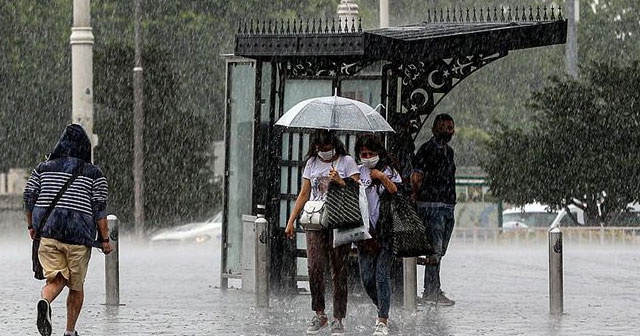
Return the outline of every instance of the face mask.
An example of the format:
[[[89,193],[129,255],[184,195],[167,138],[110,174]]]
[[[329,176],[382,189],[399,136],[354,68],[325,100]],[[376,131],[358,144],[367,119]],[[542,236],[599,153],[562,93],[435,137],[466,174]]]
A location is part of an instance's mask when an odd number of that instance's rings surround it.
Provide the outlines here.
[[[317,154],[319,158],[325,161],[331,160],[334,155],[334,151],[332,150],[328,151],[318,151]]]
[[[438,135],[437,139],[442,143],[445,144],[449,143],[451,141],[453,134],[447,133],[446,134],[442,134]]]
[[[373,157],[367,159],[361,158],[362,165],[367,168],[372,169],[376,166],[379,161],[379,156],[377,155]]]

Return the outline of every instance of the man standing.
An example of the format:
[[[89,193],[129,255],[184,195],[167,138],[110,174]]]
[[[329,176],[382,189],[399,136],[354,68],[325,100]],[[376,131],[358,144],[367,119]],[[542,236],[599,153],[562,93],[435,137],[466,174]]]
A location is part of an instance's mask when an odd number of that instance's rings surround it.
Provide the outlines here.
[[[109,233],[106,216],[108,187],[106,179],[100,169],[91,163],[91,144],[86,133],[80,125],[70,124],[66,128],[51,154],[33,170],[24,191],[24,200],[29,233],[32,239],[40,239],[38,258],[43,267],[46,283],[41,292],[42,298],[37,305],[37,326],[41,335],[50,336],[52,332],[51,310],[50,305],[62,291],[65,286],[69,288],[67,299],[67,318],[65,336],[78,336],[75,328],[82,306],[84,298],[83,287],[86,275],[92,247],[100,248],[104,254],[110,253],[113,249],[109,241]],[[75,177],[50,211],[47,219],[43,220],[57,195],[72,177]]]
[[[440,276],[441,259],[445,255],[454,225],[454,209],[456,201],[454,151],[448,144],[454,133],[454,122],[452,117],[446,114],[440,114],[435,117],[432,129],[433,136],[419,148],[413,160],[413,171],[411,176],[412,198],[416,203],[418,213],[426,225],[435,252],[431,255],[426,257],[427,263],[425,267],[424,282],[423,302],[430,304],[445,306],[455,305],[454,301],[446,297],[441,289]]]

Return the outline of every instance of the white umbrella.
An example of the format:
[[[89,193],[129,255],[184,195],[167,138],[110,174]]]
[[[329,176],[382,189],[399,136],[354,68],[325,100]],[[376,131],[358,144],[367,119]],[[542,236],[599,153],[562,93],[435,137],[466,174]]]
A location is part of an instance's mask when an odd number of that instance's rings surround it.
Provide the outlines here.
[[[362,132],[394,132],[393,128],[386,121],[373,107],[359,101],[337,96],[324,96],[305,100],[296,104],[285,113],[275,124],[289,128],[314,129],[322,129],[339,131]]]

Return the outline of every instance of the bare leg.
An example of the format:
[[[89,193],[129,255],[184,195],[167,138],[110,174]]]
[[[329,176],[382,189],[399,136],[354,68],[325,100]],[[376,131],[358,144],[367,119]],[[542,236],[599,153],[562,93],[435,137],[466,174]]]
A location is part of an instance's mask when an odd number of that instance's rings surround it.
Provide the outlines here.
[[[75,330],[76,323],[80,314],[83,303],[84,297],[84,291],[82,290],[78,291],[69,289],[69,293],[67,299],[67,323],[66,330],[72,331]]]
[[[46,299],[50,303],[54,301],[65,287],[65,280],[61,273],[58,273],[53,281],[47,283],[43,288],[41,292],[42,298]]]

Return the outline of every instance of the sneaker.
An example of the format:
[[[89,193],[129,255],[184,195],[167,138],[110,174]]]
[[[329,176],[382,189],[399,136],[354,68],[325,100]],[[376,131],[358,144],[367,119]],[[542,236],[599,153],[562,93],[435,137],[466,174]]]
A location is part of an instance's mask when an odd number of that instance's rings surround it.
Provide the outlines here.
[[[49,302],[45,299],[41,299],[37,305],[37,326],[38,330],[42,336],[51,336],[52,332],[51,315],[51,308]]]
[[[373,332],[373,336],[383,336],[388,335],[389,331],[387,324],[379,321],[376,324],[374,334]]]
[[[337,336],[344,335],[345,333],[345,331],[344,326],[342,322],[337,320],[333,320],[331,324],[331,336]]]
[[[328,326],[328,320],[326,315],[320,315],[316,314],[311,320],[309,323],[309,326],[307,330],[307,334],[312,335],[318,334],[320,330]]]
[[[63,336],[78,336],[80,335],[76,332],[78,331],[74,331],[74,333],[72,334],[68,334],[66,331]]]
[[[426,296],[423,295],[422,301],[425,303],[432,305],[441,306],[453,306],[456,302],[446,297],[443,292],[439,292],[439,293]]]

